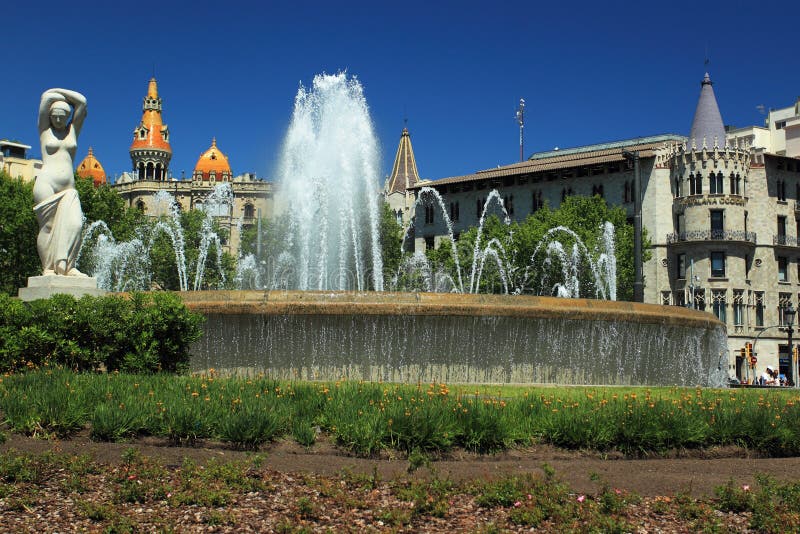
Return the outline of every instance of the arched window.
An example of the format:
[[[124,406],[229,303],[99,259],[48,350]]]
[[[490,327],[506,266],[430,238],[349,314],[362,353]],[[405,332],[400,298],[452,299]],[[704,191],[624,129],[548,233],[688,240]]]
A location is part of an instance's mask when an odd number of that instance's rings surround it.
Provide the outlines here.
[[[146,211],[146,207],[144,201],[140,199],[136,202],[136,209],[143,213]]]
[[[245,204],[244,209],[244,217],[249,219],[254,217],[254,207],[253,205],[248,203],[249,204]]]

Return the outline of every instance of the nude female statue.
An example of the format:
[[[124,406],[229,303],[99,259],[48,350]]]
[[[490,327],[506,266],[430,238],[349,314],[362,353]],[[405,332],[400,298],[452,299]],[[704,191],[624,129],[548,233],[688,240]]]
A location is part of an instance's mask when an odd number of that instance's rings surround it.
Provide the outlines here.
[[[73,169],[78,137],[87,113],[85,97],[75,91],[53,88],[42,93],[38,122],[43,164],[33,187],[34,207],[40,229],[37,240],[37,247],[44,275],[86,276],[74,267],[80,247],[83,218],[80,202],[75,186]]]

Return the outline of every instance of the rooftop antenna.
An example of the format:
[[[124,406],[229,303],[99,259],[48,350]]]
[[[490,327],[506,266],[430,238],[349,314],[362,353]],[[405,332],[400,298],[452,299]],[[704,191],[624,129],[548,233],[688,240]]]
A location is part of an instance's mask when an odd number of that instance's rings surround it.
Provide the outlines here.
[[[520,157],[520,161],[524,161],[524,119],[525,101],[522,97],[520,99],[518,108],[516,112],[516,119],[518,123],[519,127],[519,135]]]

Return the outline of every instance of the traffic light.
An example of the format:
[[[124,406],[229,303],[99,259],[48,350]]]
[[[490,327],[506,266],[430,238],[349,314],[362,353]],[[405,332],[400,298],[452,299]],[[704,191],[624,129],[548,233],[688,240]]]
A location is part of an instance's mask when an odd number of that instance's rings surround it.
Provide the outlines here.
[[[752,348],[752,343],[747,342],[744,349],[746,358],[751,368],[754,368],[757,362],[757,356],[753,353]]]
[[[797,362],[798,358],[799,349],[797,345],[793,345],[792,349],[792,353],[793,357],[792,360],[793,362]]]

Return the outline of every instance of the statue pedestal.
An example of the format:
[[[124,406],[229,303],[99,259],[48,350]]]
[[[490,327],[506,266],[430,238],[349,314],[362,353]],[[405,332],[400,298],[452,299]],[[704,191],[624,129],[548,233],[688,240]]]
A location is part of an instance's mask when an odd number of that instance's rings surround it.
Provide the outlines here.
[[[78,298],[85,295],[102,296],[106,294],[106,291],[98,288],[96,278],[88,277],[81,277],[57,275],[52,275],[28,277],[28,287],[19,289],[19,299],[26,302],[41,299],[45,299],[55,294],[68,294]]]

